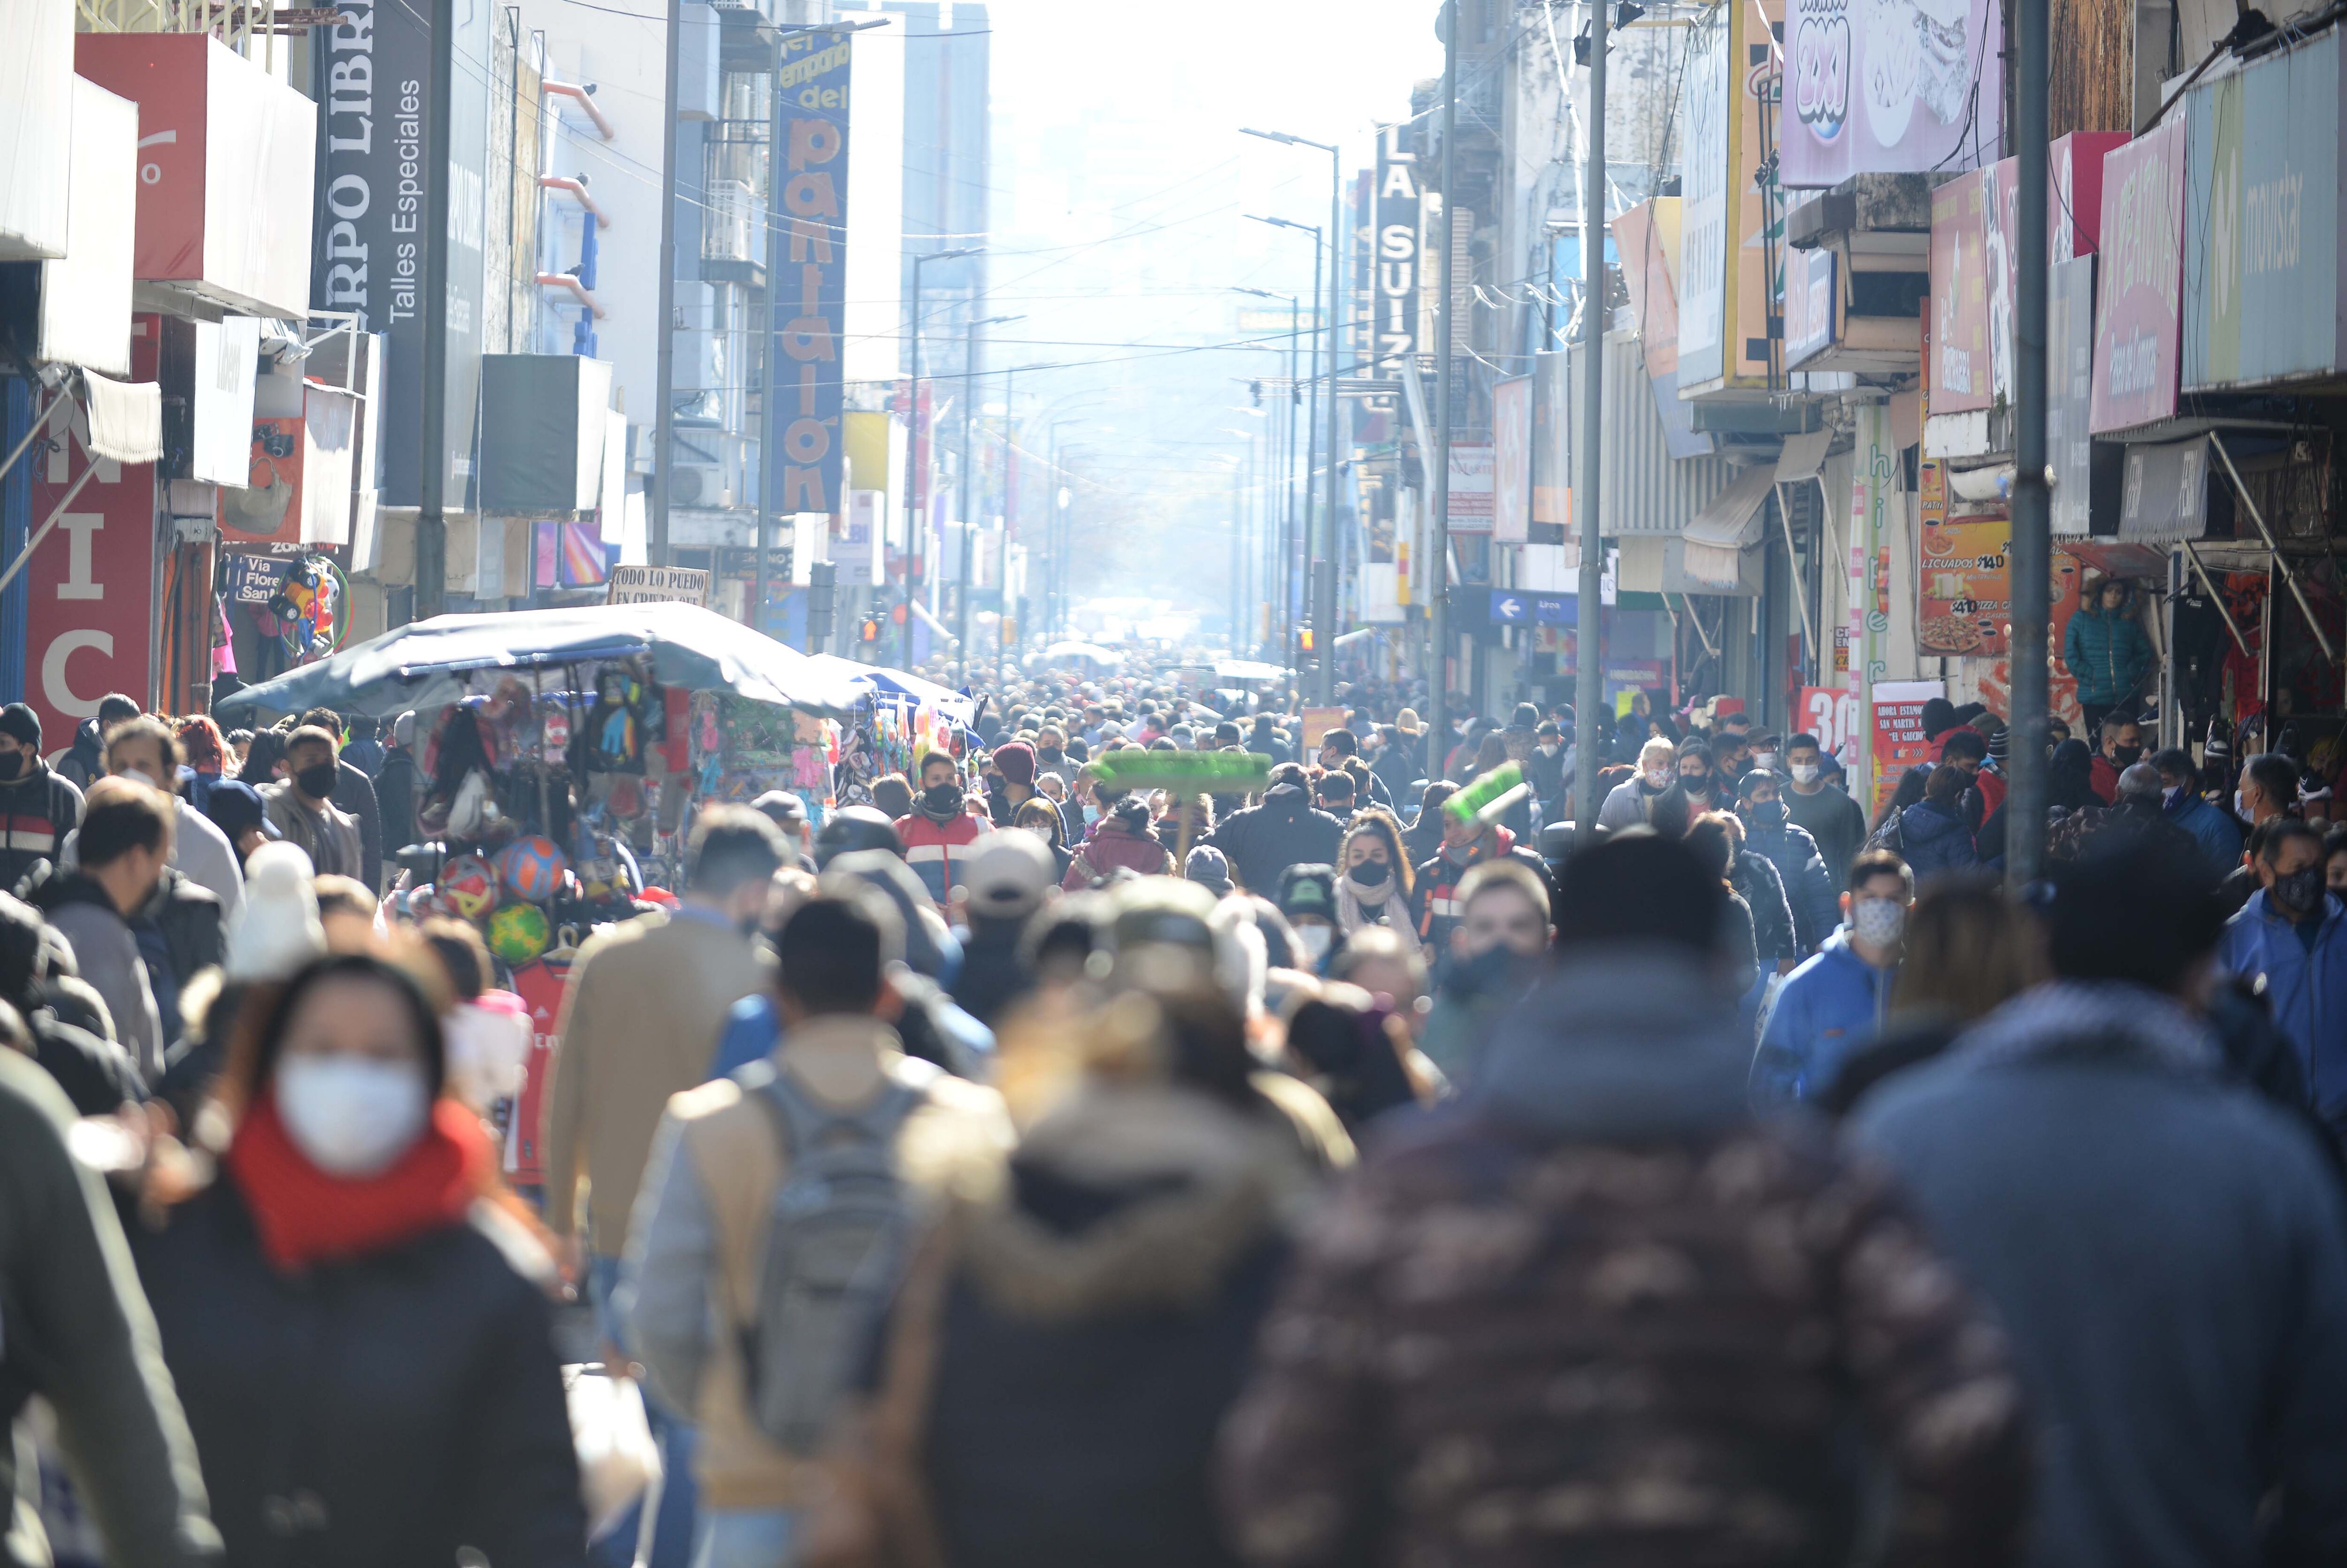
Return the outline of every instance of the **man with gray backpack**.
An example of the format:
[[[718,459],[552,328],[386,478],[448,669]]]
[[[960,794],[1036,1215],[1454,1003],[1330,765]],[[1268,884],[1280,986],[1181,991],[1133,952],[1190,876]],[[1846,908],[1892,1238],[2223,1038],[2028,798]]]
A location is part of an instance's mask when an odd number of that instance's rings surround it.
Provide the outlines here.
[[[949,1197],[984,1197],[999,1183],[1014,1134],[999,1094],[906,1055],[888,1020],[897,1008],[889,971],[902,963],[904,938],[897,909],[876,895],[818,897],[792,914],[776,940],[783,1040],[771,1057],[671,1099],[660,1127],[631,1222],[620,1300],[653,1392],[699,1424],[694,1470],[701,1494],[695,1568],[777,1568],[788,1563],[830,1419],[920,1230]]]

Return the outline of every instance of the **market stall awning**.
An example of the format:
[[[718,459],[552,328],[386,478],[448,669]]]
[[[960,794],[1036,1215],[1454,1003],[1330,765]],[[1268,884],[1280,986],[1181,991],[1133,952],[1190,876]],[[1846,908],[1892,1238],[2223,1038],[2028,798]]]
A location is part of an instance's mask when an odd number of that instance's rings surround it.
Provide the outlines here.
[[[407,709],[436,706],[488,690],[507,673],[538,671],[556,673],[645,655],[658,682],[692,690],[719,690],[743,698],[835,717],[854,712],[862,693],[839,673],[757,631],[695,604],[654,602],[483,614],[449,614],[401,627],[372,641],[219,700],[214,710],[220,718],[300,711],[321,704],[343,713],[389,717]]]
[[[1774,465],[1760,465],[1745,469],[1704,510],[1687,523],[1683,529],[1685,572],[1698,584],[1719,584],[1719,591],[1735,592],[1739,583],[1740,551],[1758,541],[1764,522],[1762,511],[1777,477]]]
[[[1265,680],[1285,680],[1290,673],[1285,667],[1258,661],[1234,659],[1215,661],[1212,671],[1217,679],[1242,681]]]
[[[843,677],[863,692],[888,695],[934,706],[941,715],[964,726],[973,722],[976,705],[971,698],[918,676],[889,667],[866,664],[833,654],[811,655],[809,662]]]

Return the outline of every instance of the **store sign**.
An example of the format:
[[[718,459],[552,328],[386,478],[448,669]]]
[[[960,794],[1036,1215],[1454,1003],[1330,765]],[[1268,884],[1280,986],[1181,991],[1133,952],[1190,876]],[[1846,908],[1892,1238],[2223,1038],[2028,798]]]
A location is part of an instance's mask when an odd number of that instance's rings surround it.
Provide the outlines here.
[[[2093,361],[2093,301],[2096,256],[2089,254],[2055,262],[2048,268],[2046,436],[2055,481],[2050,498],[2050,527],[2055,535],[2084,536],[2091,530],[2092,444],[2089,427]]]
[[[1450,532],[1489,534],[1493,528],[1494,485],[1494,455],[1492,443],[1453,440],[1449,450],[1449,522]]]
[[[1562,351],[1534,354],[1531,478],[1532,529],[1527,537],[1534,543],[1561,543],[1572,521],[1571,495],[1577,477],[1571,472],[1572,432],[1571,354]]]
[[[2183,442],[2128,445],[2125,463],[2117,537],[2122,539],[2159,545],[2206,537],[2208,519],[2207,493],[2210,466],[2209,437],[2198,436]]]
[[[1414,365],[1418,346],[1420,275],[1420,204],[1416,152],[1419,138],[1418,121],[1382,128],[1378,138],[1374,195],[1374,241],[1373,324],[1376,362],[1372,374],[1378,378],[1396,377]],[[1286,331],[1291,323],[1283,320],[1278,330]]]
[[[1492,538],[1494,544],[1522,544],[1527,541],[1531,506],[1533,379],[1529,375],[1499,381],[1492,386]]]
[[[2053,261],[2056,264],[2095,252],[2099,246],[2104,158],[2112,148],[2123,146],[2130,139],[2127,132],[2073,132],[2055,140],[2049,150],[2049,211],[2048,232]]]
[[[778,511],[833,515],[845,509],[842,343],[846,325],[846,212],[852,37],[844,34],[786,34],[777,87],[784,102],[781,214],[784,256],[770,261],[771,295],[792,313],[778,324],[774,342],[780,354],[766,450],[780,456]]]
[[[1491,589],[1489,614],[1491,624],[1502,626],[1516,625],[1572,626],[1577,625],[1577,596],[1571,594],[1527,592],[1511,589]]]
[[[431,237],[424,228],[430,178],[444,169],[448,178],[446,374],[443,450],[435,456],[449,510],[466,507],[480,370],[492,6],[456,7],[450,146],[444,150],[428,145],[425,102],[431,68],[430,8],[381,0],[340,0],[340,24],[316,32],[323,149],[310,299],[321,310],[358,313],[361,331],[385,333],[381,505],[402,507],[419,506],[426,462],[422,448],[424,279]]]
[[[707,606],[711,598],[712,574],[706,569],[622,565],[610,569],[606,602],[613,604],[678,602]]]
[[[1843,686],[1804,686],[1799,691],[1791,731],[1815,735],[1822,753],[1840,757],[1845,743],[1852,738],[1860,717],[1858,697]]]
[[[1985,171],[1975,169],[1935,189],[1932,194],[1932,222],[1930,243],[1930,309],[1928,412],[1934,415],[1987,409],[1993,400],[1989,335],[1987,274],[1988,193]]]
[[[1944,656],[2000,656],[2006,651],[2011,610],[2011,521],[2002,514],[1949,515],[1946,475],[1940,462],[1927,459],[1919,466],[1921,526],[1918,567],[1917,647],[1920,653]]]
[[[1783,210],[1771,161],[1765,160],[1764,119],[1774,122],[1780,79],[1765,31],[1780,12],[1779,0],[1754,0],[1751,4],[1716,6],[1694,29],[1688,71],[1687,151],[1680,269],[1680,345],[1678,386],[1702,392],[1707,383],[1765,386],[1772,374],[1770,325],[1780,281],[1770,273],[1770,259],[1783,253]]]
[[[2096,433],[2127,429],[2170,417],[2177,412],[2181,283],[2181,223],[2186,160],[2187,117],[2175,116],[2159,128],[2106,155],[2103,172],[2101,268],[2098,276],[2090,426]]]
[[[1728,262],[1734,245],[1729,165],[1732,154],[1731,93],[1736,5],[1710,8],[1693,24],[1686,67],[1686,156],[1684,174],[1680,264],[1678,273],[1678,348],[1682,384],[1696,384],[1724,375]]]
[[[2188,97],[2188,186],[2184,234],[2183,383],[2187,391],[2249,386],[2334,373],[2347,359],[2342,348],[2339,264],[2342,45],[2335,28],[2191,90]]]
[[[1788,370],[1799,367],[1835,343],[1839,300],[1836,287],[1838,254],[1829,249],[1794,251],[1787,257],[1784,296],[1785,364]]]
[[[1901,778],[1911,768],[1931,758],[1932,743],[1923,734],[1922,712],[1930,699],[1945,695],[1942,682],[1875,682],[1869,691],[1875,786],[1869,816],[1878,815],[1889,804]]]
[[[1993,157],[2001,140],[2003,97],[2000,8],[1990,0],[1959,0],[1928,5],[1920,0],[1795,0],[1787,32],[1787,71],[1782,123],[1784,184],[1796,188],[1828,188],[1861,173],[1927,173],[1972,169]]]
[[[32,553],[26,568],[25,699],[40,717],[45,746],[52,754],[70,744],[77,723],[95,714],[103,696],[119,691],[146,702],[151,695],[153,644],[159,618],[153,600],[159,500],[155,465],[128,465],[92,456],[87,446],[88,431],[76,404],[61,398],[52,405],[51,446],[46,456],[32,454],[31,516],[46,520],[91,467],[97,468]],[[160,325],[154,316],[133,320],[132,379],[152,382],[157,374]]]

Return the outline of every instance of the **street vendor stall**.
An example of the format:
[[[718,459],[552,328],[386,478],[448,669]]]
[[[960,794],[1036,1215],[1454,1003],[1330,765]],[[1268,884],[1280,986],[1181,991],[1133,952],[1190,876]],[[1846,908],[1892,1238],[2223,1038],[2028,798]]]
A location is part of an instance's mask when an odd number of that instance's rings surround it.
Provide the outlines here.
[[[917,675],[885,666],[865,664],[833,655],[817,654],[808,661],[847,680],[860,695],[856,712],[843,723],[835,778],[837,796],[842,804],[869,804],[872,782],[891,774],[917,774],[919,756],[933,748],[958,754],[955,737],[976,722],[977,705],[973,699]]]
[[[222,700],[217,711],[225,721],[324,706],[342,713],[384,717],[416,711],[425,787],[417,821],[424,843],[394,848],[415,913],[449,913],[482,925],[493,952],[518,968],[604,920],[632,914],[638,898],[672,880],[691,809],[698,801],[750,801],[771,788],[798,792],[816,820],[830,804],[839,720],[859,712],[863,695],[835,671],[716,613],[682,603],[641,603],[441,618],[412,624]]]

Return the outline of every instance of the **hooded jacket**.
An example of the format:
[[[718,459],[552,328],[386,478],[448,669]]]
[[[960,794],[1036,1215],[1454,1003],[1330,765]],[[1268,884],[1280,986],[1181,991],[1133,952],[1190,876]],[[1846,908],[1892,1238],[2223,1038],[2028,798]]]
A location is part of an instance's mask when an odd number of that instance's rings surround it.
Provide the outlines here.
[[[933,1510],[942,1561],[958,1568],[1213,1568],[1239,1562],[1207,1485],[1215,1435],[1253,1367],[1255,1341],[1287,1256],[1289,1231],[1312,1196],[1317,1178],[1280,1113],[1266,1103],[1254,1112],[1192,1089],[1164,1083],[1090,1084],[1027,1134],[999,1200],[965,1205],[949,1222],[936,1265],[946,1276],[933,1326],[933,1381],[918,1467]]]
[[[2107,613],[2098,605],[2080,607],[2069,619],[2063,643],[2063,664],[2077,682],[2078,702],[2101,707],[2115,706],[2135,692],[2155,659],[2148,639],[2128,603]]]
[[[1881,1032],[1897,966],[1878,969],[1853,952],[1847,928],[1836,928],[1817,954],[1794,970],[1780,988],[1753,1064],[1753,1089],[1758,1097],[1780,1102],[1805,1101],[1822,1093],[1835,1081],[1849,1056]]]
[[[1978,866],[1979,857],[1970,827],[1958,816],[1952,816],[1927,799],[1908,807],[1899,818],[1903,854],[1918,882],[1932,875]]]
[[[1171,852],[1149,830],[1148,805],[1138,799],[1127,799],[1095,825],[1092,834],[1074,854],[1062,883],[1063,891],[1080,891],[1118,869],[1130,869],[1143,876],[1168,875],[1174,869]]]
[[[1772,828],[1746,823],[1746,851],[1764,857],[1778,874],[1793,921],[1800,957],[1814,952],[1839,921],[1839,873],[1828,870],[1816,839],[1805,829],[1788,821]]]
[[[2038,1430],[2029,1563],[2034,1568],[2172,1568],[2220,1563],[2340,1563],[2347,1552],[2347,1213],[2308,1131],[2250,1090],[2223,1081],[2214,1038],[2169,998],[2127,984],[2065,981],[2023,993],[1960,1038],[1942,1059],[1887,1081],[1860,1103],[1850,1122],[1855,1139],[1895,1171],[1953,1263],[1997,1311]]]
[[[2295,927],[2273,909],[2270,893],[2260,888],[2228,923],[2219,949],[2220,960],[2241,979],[2262,979],[2270,1016],[2297,1048],[2315,1107],[2332,1126],[2347,1126],[2347,907],[2337,896],[2325,893],[2319,927],[2311,952]]]
[[[1292,865],[1334,863],[1344,827],[1334,815],[1314,808],[1304,786],[1282,784],[1267,790],[1259,805],[1240,810],[1219,825],[1208,842],[1225,853],[1237,879],[1248,891],[1268,896],[1276,888],[1280,874]]]
[[[1262,1365],[1225,1430],[1220,1478],[1242,1549],[1257,1563],[1327,1568],[1366,1561],[1501,1564],[1563,1562],[1775,1568],[1850,1560],[1865,1492],[1845,1462],[1845,1446],[1861,1422],[1904,1498],[1882,1558],[1905,1563],[2002,1563],[2024,1520],[2026,1440],[2014,1380],[1981,1314],[1883,1183],[1806,1131],[1757,1127],[1747,1110],[1733,1000],[1696,953],[1624,943],[1574,952],[1501,1031],[1483,1082],[1462,1102],[1392,1130],[1312,1233],[1259,1342]]]
[[[83,719],[77,726],[74,739],[67,752],[56,763],[56,771],[78,790],[85,790],[92,781],[105,774],[100,723],[96,717]]]

